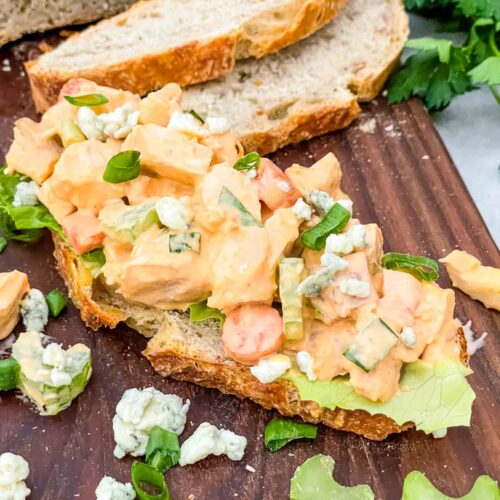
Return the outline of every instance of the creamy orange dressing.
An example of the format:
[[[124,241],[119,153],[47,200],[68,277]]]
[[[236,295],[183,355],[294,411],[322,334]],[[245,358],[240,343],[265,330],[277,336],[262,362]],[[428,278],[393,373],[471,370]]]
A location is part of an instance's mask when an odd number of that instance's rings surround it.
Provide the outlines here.
[[[455,250],[440,260],[445,266],[453,285],[468,295],[472,298],[481,302],[487,307],[500,311],[500,269],[489,266],[483,266],[478,259],[464,251]]]
[[[18,322],[20,317],[20,304],[23,297],[29,290],[28,276],[25,274],[16,270],[16,271],[0,273],[0,340],[8,337]]]
[[[277,268],[282,257],[302,257],[304,264],[302,280],[325,268],[320,253],[301,247],[299,233],[322,221],[317,210],[307,222],[291,208],[300,196],[307,197],[312,189],[322,191],[335,200],[349,199],[340,189],[341,171],[336,157],[330,153],[309,168],[294,164],[283,173],[266,158],[255,172],[237,171],[232,165],[245,153],[233,132],[211,133],[208,125],[181,113],[181,89],[173,83],[141,100],[138,96],[78,79],[64,86],[62,95],[104,94],[111,102],[92,108],[95,113],[109,112],[128,102],[140,115],[125,140],[84,140],[62,150],[59,138],[61,121],[76,119],[77,109],[62,99],[45,113],[40,124],[24,119],[17,124],[14,142],[7,156],[10,171],[19,171],[42,183],[39,197],[63,226],[77,253],[103,247],[106,262],[101,271],[101,280],[127,300],[163,309],[183,309],[202,300],[229,315],[223,339],[227,353],[238,362],[253,362],[280,349],[295,362],[295,352],[306,350],[314,360],[314,373],[318,379],[328,381],[339,375],[348,375],[355,391],[373,400],[387,401],[396,394],[402,364],[420,359],[431,362],[460,356],[456,340],[457,326],[453,319],[454,293],[431,283],[420,282],[406,273],[381,269],[383,237],[377,224],[364,225],[366,246],[341,256],[348,266],[335,272],[316,295],[304,297],[302,313],[305,334],[302,340],[284,343],[280,315],[270,305],[279,298]],[[382,320],[396,333],[397,342],[368,373],[343,355],[356,336],[372,322]],[[112,155],[124,150],[140,151],[141,173],[136,179],[116,185],[103,180],[103,172]],[[156,206],[156,219],[138,220],[138,228],[118,229],[116,213],[125,211]],[[199,234],[199,246],[171,247],[171,238],[192,238],[191,233]],[[157,200],[184,204],[161,218]],[[411,327],[415,345],[403,344],[401,332]],[[8,306],[2,323],[7,331],[13,320]],[[377,356],[377,343],[369,336],[368,353]],[[351,218],[343,233],[359,226],[359,221]],[[172,117],[180,118],[181,124],[170,123]],[[269,339],[259,325],[269,328]],[[188,218],[176,229],[180,217]]]

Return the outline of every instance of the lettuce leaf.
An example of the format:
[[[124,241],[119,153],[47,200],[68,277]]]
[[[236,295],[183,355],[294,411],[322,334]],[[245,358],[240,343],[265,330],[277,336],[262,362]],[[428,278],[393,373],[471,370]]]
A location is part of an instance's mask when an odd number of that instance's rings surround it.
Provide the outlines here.
[[[30,180],[28,178],[17,173],[10,175],[5,175],[5,166],[0,169],[0,223],[2,232],[7,239],[29,242],[35,241],[42,235],[45,228],[53,230],[66,239],[62,229],[49,211],[44,205],[40,204],[33,206],[22,206],[16,207],[12,205],[18,182]]]
[[[320,454],[310,458],[297,468],[291,481],[290,494],[290,500],[374,500],[374,493],[368,485],[360,485],[352,487],[343,486],[336,482],[332,475],[334,467],[334,461],[332,457]]]
[[[432,365],[421,361],[405,364],[400,379],[400,392],[389,402],[375,402],[357,394],[348,382],[348,377],[337,377],[330,382],[319,381],[311,382],[301,373],[292,369],[282,377],[293,383],[299,391],[301,399],[305,401],[313,400],[321,406],[332,409],[337,407],[348,410],[362,409],[371,414],[384,414],[400,425],[410,421],[415,423],[417,429],[429,433],[445,428],[470,424],[472,403],[475,398],[475,394],[465,377],[473,372],[457,361],[448,360]]]
[[[450,497],[443,494],[419,471],[412,471],[406,476],[403,486],[403,493],[402,500],[454,500],[455,497]],[[497,482],[487,475],[479,476],[469,493],[462,497],[455,499],[458,500],[500,500],[500,492]]]

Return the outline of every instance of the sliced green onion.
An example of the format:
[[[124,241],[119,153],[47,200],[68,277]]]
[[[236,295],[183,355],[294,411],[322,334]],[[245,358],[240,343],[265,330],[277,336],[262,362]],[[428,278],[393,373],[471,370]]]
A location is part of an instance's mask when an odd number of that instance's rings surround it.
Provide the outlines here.
[[[183,232],[185,233],[170,234],[169,239],[169,251],[172,253],[180,253],[189,250],[199,253],[200,252],[201,236],[200,232]]]
[[[165,471],[178,463],[180,456],[180,449],[178,437],[175,433],[166,430],[158,426],[154,426],[149,435],[145,455],[147,464],[160,472],[164,473]]]
[[[138,500],[170,500],[170,495],[162,473],[158,471],[149,465],[138,461],[134,461],[131,470],[131,478],[132,484],[137,494]],[[155,495],[151,495],[144,491],[141,484],[145,484],[160,491]]]
[[[409,273],[419,280],[428,281],[436,281],[439,277],[439,270],[437,262],[425,256],[415,256],[406,254],[390,252],[384,255],[381,260],[382,266],[387,269],[400,271]]]
[[[324,249],[327,237],[331,234],[335,234],[340,232],[345,227],[349,221],[351,216],[350,212],[340,204],[335,203],[332,208],[328,211],[320,222],[315,226],[303,232],[301,236],[301,240],[304,246],[313,250],[318,251]]]
[[[219,321],[222,328],[226,317],[220,310],[207,306],[207,300],[199,303],[190,305],[190,322],[193,323],[204,321],[210,319],[214,319]]]
[[[100,248],[80,255],[80,259],[84,262],[85,265],[95,279],[100,273],[102,268],[106,262],[106,258],[103,250],[104,249]]]
[[[0,237],[0,254],[4,252],[7,246],[7,242],[5,238],[1,236]]]
[[[265,445],[268,450],[272,452],[276,451],[284,446],[291,441],[304,438],[315,439],[317,435],[317,427],[311,424],[297,423],[291,421],[280,419],[273,419],[265,426],[264,439]]]
[[[243,171],[251,170],[252,168],[256,168],[260,161],[261,157],[257,152],[251,152],[237,160],[233,166],[234,170]]]
[[[58,289],[56,289],[47,294],[45,298],[50,312],[53,317],[57,317],[66,306],[68,302],[66,297],[62,291]]]
[[[126,150],[114,155],[109,161],[102,178],[107,182],[116,184],[126,182],[134,179],[138,177],[140,173],[140,151]]]
[[[240,221],[243,226],[252,226],[263,227],[263,224],[253,216],[233,193],[229,189],[224,186],[221,191],[218,199],[218,203],[231,206],[239,211],[240,215]]]
[[[187,112],[190,114],[203,124],[205,124],[205,120],[193,109],[189,109]]]
[[[0,391],[5,391],[10,390],[16,387],[19,379],[20,367],[19,363],[13,358],[11,357],[6,359],[0,360]]]
[[[72,105],[80,107],[85,106],[89,107],[96,106],[108,103],[109,99],[105,96],[101,94],[97,93],[87,94],[79,96],[64,96],[64,99]]]

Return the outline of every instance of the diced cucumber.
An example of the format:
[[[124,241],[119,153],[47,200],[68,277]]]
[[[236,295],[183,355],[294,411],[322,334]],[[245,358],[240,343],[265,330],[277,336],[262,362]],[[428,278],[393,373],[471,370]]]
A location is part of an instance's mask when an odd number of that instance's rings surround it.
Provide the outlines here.
[[[301,281],[301,275],[304,269],[304,263],[302,258],[284,258],[280,261],[279,268],[279,291],[282,304],[283,318],[286,339],[292,341],[301,340],[304,335],[302,312],[302,295],[299,293],[298,288]]]
[[[99,218],[103,225],[106,233],[115,240],[122,243],[134,243],[138,236],[154,224],[159,222],[158,216],[155,209],[155,201],[150,201],[134,206],[127,206],[120,203],[110,204],[102,209]]]
[[[383,320],[376,318],[364,329],[358,334],[343,355],[365,371],[368,372],[375,368],[379,362],[383,360],[389,353],[399,340],[397,335]]]
[[[68,119],[63,121],[60,125],[60,135],[62,143],[64,148],[76,143],[86,141],[86,138],[83,134],[75,121],[71,119]]]
[[[241,202],[229,189],[224,186],[221,191],[218,199],[218,203],[234,207],[240,214],[240,219],[241,225],[246,226],[252,226],[263,227],[262,222],[256,219],[246,208]]]
[[[178,253],[183,252],[187,250],[191,250],[195,252],[199,253],[200,249],[201,235],[199,232],[184,232],[182,233],[170,234],[169,241],[169,249],[171,253]]]

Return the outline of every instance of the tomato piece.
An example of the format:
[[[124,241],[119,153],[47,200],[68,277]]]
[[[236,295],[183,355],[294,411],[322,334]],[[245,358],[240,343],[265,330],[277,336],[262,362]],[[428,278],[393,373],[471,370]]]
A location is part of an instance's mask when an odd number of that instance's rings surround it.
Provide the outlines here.
[[[93,214],[78,211],[63,218],[61,222],[63,229],[76,253],[79,255],[97,248],[101,246],[105,235],[98,220]]]
[[[287,208],[292,206],[302,195],[290,178],[283,172],[270,160],[266,158],[262,158],[259,163],[257,174],[255,181],[258,185],[259,199],[269,208],[274,211],[279,208]]]
[[[230,312],[224,324],[222,338],[226,354],[234,360],[243,364],[253,365],[262,357],[277,351],[281,347],[283,335],[283,322],[279,312],[270,306],[261,304],[245,304]]]

